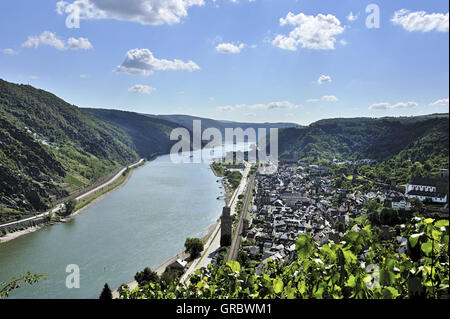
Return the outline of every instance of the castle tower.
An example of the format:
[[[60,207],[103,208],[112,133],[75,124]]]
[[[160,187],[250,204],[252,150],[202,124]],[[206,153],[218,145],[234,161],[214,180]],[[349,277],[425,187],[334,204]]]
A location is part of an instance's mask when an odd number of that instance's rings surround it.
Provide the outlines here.
[[[221,247],[228,246],[231,244],[232,224],[232,219],[230,213],[230,208],[225,206],[222,213],[221,220],[221,232],[220,243]]]

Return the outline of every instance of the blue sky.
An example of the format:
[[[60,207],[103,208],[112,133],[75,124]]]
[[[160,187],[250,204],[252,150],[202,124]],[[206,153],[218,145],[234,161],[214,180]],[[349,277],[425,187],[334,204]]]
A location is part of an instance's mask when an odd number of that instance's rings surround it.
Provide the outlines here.
[[[0,78],[13,82],[26,83],[50,91],[76,106],[111,108],[154,114],[188,114],[220,119],[252,122],[279,121],[307,124],[323,118],[366,116],[374,117],[425,114],[449,111],[449,50],[448,1],[386,1],[318,0],[314,1],[276,0],[108,0],[69,0],[65,2],[54,0],[1,0],[0,5]],[[368,28],[365,19],[374,12],[365,13],[369,3],[378,5],[380,16],[379,28]],[[77,8],[80,12],[79,28],[69,28],[65,21]]]

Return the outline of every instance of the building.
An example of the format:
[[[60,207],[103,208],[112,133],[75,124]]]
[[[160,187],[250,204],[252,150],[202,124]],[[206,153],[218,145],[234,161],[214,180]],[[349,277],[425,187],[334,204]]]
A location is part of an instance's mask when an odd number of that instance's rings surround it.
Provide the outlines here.
[[[399,197],[396,197],[392,198],[391,205],[392,209],[397,210],[403,210],[410,211],[412,207],[410,202],[407,201],[406,198],[398,196]]]
[[[441,172],[442,177],[432,178],[426,178],[414,177],[407,183],[406,187],[405,196],[410,199],[417,198],[422,201],[429,200],[435,203],[446,203],[448,198],[448,179],[446,180],[445,176],[445,172]],[[447,172],[447,179],[448,177],[448,170]]]
[[[172,270],[180,270],[184,271],[186,267],[187,263],[187,261],[179,259],[177,259],[177,260],[173,262],[169,265],[168,264],[167,269]]]
[[[227,246],[231,244],[232,226],[232,219],[230,213],[230,208],[228,207],[224,207],[223,210],[221,218],[221,234],[220,243],[222,247]]]

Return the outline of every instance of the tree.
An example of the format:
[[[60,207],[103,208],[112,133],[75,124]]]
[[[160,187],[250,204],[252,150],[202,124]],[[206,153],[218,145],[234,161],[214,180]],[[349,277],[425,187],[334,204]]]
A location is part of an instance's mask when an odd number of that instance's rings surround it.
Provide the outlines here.
[[[70,199],[64,203],[65,205],[65,216],[72,214],[75,209],[77,202],[75,199]]]
[[[141,272],[137,272],[134,278],[138,283],[139,286],[143,286],[148,284],[150,283],[154,283],[159,281],[159,277],[156,272],[152,271],[149,267],[147,267]]]
[[[185,242],[185,246],[186,250],[190,255],[191,259],[194,259],[200,256],[200,254],[203,250],[203,242],[198,238],[187,238]]]
[[[413,207],[420,210],[424,207],[424,204],[420,201],[421,200],[417,198],[413,198],[409,200]]]
[[[176,280],[180,278],[183,273],[183,271],[182,270],[174,269],[166,269],[162,275],[161,274],[161,278],[160,282],[162,287],[165,288],[167,287]]]
[[[20,275],[17,277],[13,277],[10,282],[0,282],[0,299],[8,297],[11,292],[16,289],[19,288],[22,282],[32,285],[36,283],[41,279],[44,278],[44,280],[46,280],[46,276],[44,273],[40,274],[32,274],[31,272],[27,272],[26,275]]]
[[[249,265],[249,256],[247,252],[243,250],[239,250],[238,255],[237,261],[243,266],[246,267],[250,266]]]
[[[112,299],[112,293],[110,288],[108,284],[106,282],[105,284],[101,294],[99,298],[101,300],[108,300]]]

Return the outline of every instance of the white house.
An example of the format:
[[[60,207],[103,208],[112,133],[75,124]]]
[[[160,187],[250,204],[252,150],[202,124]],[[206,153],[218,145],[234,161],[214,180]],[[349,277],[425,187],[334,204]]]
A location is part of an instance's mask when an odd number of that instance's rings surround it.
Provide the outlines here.
[[[448,186],[446,187],[445,181],[440,179],[425,178],[421,178],[415,177],[408,182],[406,186],[405,196],[410,199],[417,198],[422,201],[429,199],[433,202],[438,203],[447,203],[447,198]]]
[[[393,198],[391,203],[392,207],[392,209],[397,210],[403,210],[410,211],[412,206],[411,207],[411,203],[406,200],[406,198],[402,197],[397,197]]]

